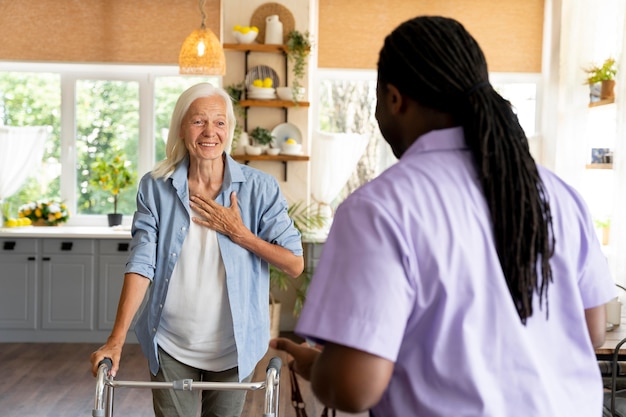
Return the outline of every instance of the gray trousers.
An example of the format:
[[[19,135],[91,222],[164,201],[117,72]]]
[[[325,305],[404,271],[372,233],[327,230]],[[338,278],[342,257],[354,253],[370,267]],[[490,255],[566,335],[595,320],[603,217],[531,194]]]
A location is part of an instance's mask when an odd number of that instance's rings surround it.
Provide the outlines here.
[[[240,417],[246,397],[246,391],[241,390],[233,391],[215,391],[211,390],[193,391],[182,391],[170,389],[153,389],[153,406],[156,417],[197,417],[201,397],[202,410],[200,417]],[[212,382],[238,382],[238,368],[233,368],[225,371],[217,372],[206,371],[183,364],[173,358],[159,347],[158,351],[160,364],[160,368],[156,376],[151,375],[151,381],[168,382],[185,379],[191,379],[195,381]],[[249,375],[244,382],[250,382],[253,375]]]

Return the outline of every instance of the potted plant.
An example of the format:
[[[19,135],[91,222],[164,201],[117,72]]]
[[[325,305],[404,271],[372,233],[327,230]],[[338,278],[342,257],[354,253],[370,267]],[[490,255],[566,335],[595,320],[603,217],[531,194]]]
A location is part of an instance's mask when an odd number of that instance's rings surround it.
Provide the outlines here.
[[[261,127],[257,127],[250,133],[250,137],[254,140],[255,145],[264,149],[268,147],[273,142],[274,138],[269,130]]]
[[[590,87],[591,91],[591,102],[600,100],[613,99],[614,95],[615,78],[617,73],[617,68],[615,59],[611,58],[607,58],[601,66],[595,65],[589,67],[584,70],[587,75],[586,82]]]
[[[239,120],[245,118],[245,111],[243,107],[241,107],[240,102],[242,100],[244,91],[245,91],[245,85],[243,81],[239,83],[230,85],[225,87],[226,91],[232,99],[234,112],[237,119],[237,121],[234,132],[233,139],[231,146],[231,153],[235,152],[239,147],[239,142],[241,138],[243,131],[242,123]],[[244,139],[244,143],[242,145],[246,144]]]
[[[594,220],[595,225],[597,229],[601,230],[601,237],[602,235],[601,241],[602,245],[606,245],[605,246],[609,244],[610,232],[610,223],[611,223],[609,218],[607,218],[602,220],[598,219]]]
[[[119,193],[128,188],[135,183],[135,172],[130,169],[130,162],[125,159],[122,151],[118,150],[111,156],[106,157],[99,155],[91,166],[91,175],[90,179],[92,186],[99,187],[105,191],[110,191],[113,203],[113,213],[107,214],[109,226],[114,226],[122,224],[122,214],[117,212],[117,206]]]
[[[291,84],[292,90],[293,100],[297,102],[302,90],[302,86],[301,81],[305,74],[306,59],[310,52],[311,44],[308,31],[303,33],[296,30],[293,30],[288,33],[286,45],[286,51],[288,59],[292,64],[292,72],[294,77]]]
[[[302,309],[313,272],[309,267],[305,269],[298,279],[294,279],[270,264],[270,283],[271,289],[282,291],[286,291],[290,288],[293,288],[295,293],[295,301],[292,314],[297,317]],[[318,212],[311,206],[304,206],[299,202],[289,206],[288,211],[289,216],[293,219],[295,227],[304,235],[308,232],[323,227],[327,219],[324,215]],[[272,337],[276,337],[279,327],[279,323],[275,322],[280,318],[280,302],[277,301],[275,295],[270,292],[270,309],[271,329],[273,330]]]
[[[46,199],[28,203],[21,206],[18,211],[19,218],[27,218],[36,226],[57,226],[68,221],[69,219],[69,210],[65,204],[56,199]]]

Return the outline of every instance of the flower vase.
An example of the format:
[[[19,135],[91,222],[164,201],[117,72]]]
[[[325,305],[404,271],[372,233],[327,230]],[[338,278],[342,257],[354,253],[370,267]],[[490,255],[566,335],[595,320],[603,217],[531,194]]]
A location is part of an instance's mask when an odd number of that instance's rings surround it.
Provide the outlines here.
[[[601,87],[600,98],[601,100],[614,99],[615,95],[614,96],[615,80],[603,80],[601,83]]]
[[[266,16],[265,44],[283,44],[283,23],[279,19],[279,15]]]
[[[53,226],[49,224],[44,220],[43,219],[39,219],[33,222],[32,223],[33,226],[39,226],[37,227],[46,226]]]

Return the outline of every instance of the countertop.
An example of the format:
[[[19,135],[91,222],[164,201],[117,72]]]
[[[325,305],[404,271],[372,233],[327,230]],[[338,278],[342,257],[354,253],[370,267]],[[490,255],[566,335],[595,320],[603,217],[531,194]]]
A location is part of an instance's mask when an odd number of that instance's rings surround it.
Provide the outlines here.
[[[131,239],[130,226],[111,227],[91,226],[68,226],[62,225],[60,226],[52,226],[48,227],[32,226],[8,228],[0,228],[0,238],[88,238],[111,239]],[[317,244],[324,243],[326,239],[326,234],[310,235],[312,234],[305,234],[302,239],[303,243]]]
[[[0,238],[72,238],[127,239],[131,239],[130,227],[115,227],[83,226],[68,226],[63,225],[59,226],[54,226],[44,227],[32,226],[8,228],[0,228]]]

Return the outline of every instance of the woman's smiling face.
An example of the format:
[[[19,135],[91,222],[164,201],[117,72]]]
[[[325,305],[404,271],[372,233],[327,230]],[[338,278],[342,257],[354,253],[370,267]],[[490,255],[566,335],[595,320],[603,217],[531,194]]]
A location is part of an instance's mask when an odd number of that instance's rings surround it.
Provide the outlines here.
[[[199,98],[192,102],[185,116],[182,121],[180,132],[180,136],[183,140],[188,151],[191,159],[202,160],[213,160],[221,157],[227,145],[229,128],[227,119],[226,104],[223,98],[219,96],[205,97]]]

